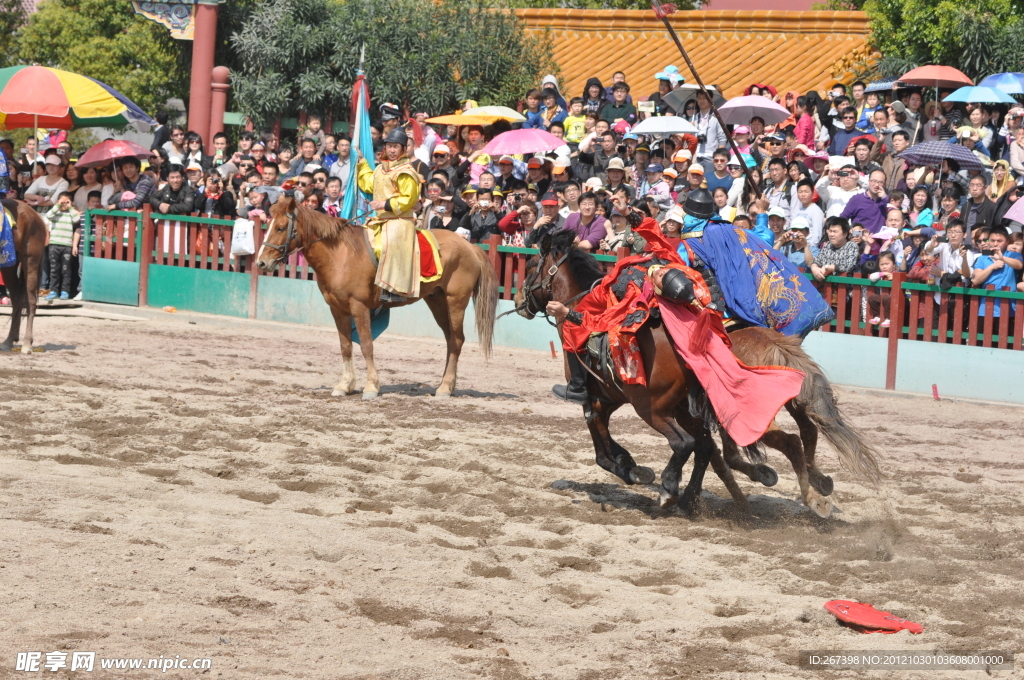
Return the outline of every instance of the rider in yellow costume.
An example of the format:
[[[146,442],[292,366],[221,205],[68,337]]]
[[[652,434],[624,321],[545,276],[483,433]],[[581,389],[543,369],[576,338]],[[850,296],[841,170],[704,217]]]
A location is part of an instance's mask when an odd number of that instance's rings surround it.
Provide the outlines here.
[[[402,128],[395,128],[385,138],[385,159],[373,170],[362,157],[357,166],[358,188],[367,193],[372,193],[373,199],[368,205],[376,214],[366,225],[374,234],[374,243],[379,244],[380,254],[376,277],[374,283],[382,289],[381,301],[396,302],[419,296],[420,272],[420,256],[416,233],[413,209],[419,198],[422,179],[411,164],[406,154],[408,138]]]

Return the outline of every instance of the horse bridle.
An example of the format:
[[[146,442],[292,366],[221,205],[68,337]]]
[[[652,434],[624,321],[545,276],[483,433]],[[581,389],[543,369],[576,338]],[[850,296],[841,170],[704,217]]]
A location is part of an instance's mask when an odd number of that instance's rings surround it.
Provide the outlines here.
[[[276,251],[278,255],[267,269],[272,269],[286,261],[289,256],[323,239],[318,238],[311,242],[297,247],[288,251],[288,246],[297,235],[297,222],[295,210],[285,214],[288,218],[287,233],[285,242],[279,245],[263,242],[262,246]]]
[[[546,293],[549,300],[553,297],[553,279],[559,269],[567,260],[569,256],[569,251],[567,251],[547,269],[545,277],[537,284],[537,280],[540,270],[540,266],[549,253],[542,250],[538,252],[542,260],[524,282],[522,288],[524,295],[524,300],[522,305],[502,314],[501,316],[520,311],[525,311],[536,317],[539,313],[553,328],[558,325],[546,311],[546,306],[536,311],[532,309],[533,296],[538,290]],[[590,292],[594,287],[583,291],[563,303],[567,306],[575,302]]]

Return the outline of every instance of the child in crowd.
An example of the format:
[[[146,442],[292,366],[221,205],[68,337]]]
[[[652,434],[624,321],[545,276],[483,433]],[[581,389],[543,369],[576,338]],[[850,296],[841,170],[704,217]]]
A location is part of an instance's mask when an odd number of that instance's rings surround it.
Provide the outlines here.
[[[587,119],[583,112],[583,99],[580,97],[576,97],[571,100],[569,105],[570,109],[569,115],[562,121],[564,129],[564,138],[569,144],[572,149],[574,145],[578,145],[587,134],[587,129],[586,125]]]
[[[869,325],[878,325],[883,328],[887,328],[891,325],[888,316],[890,304],[890,294],[879,288],[877,292],[870,292],[867,297],[871,317],[868,321]],[[882,252],[877,259],[878,270],[869,277],[872,282],[885,281],[891,281],[896,268],[896,258],[891,252]]]
[[[81,284],[84,259],[84,254],[82,244],[84,236],[84,227],[85,219],[83,215],[76,226],[74,232],[72,244],[72,256],[78,260],[78,284],[79,290],[74,299],[81,299]],[[102,208],[102,195],[101,191],[91,191],[87,197],[87,210],[98,210]]]
[[[71,284],[71,262],[75,228],[82,215],[72,205],[72,193],[64,191],[58,195],[56,204],[44,215],[50,224],[49,231],[50,293],[46,296],[46,300],[58,299],[69,300]]]
[[[320,116],[316,114],[310,114],[307,119],[307,124],[304,129],[300,130],[298,137],[300,139],[313,139],[316,143],[317,147],[316,156],[322,159],[326,146],[326,135],[322,129],[322,120]]]

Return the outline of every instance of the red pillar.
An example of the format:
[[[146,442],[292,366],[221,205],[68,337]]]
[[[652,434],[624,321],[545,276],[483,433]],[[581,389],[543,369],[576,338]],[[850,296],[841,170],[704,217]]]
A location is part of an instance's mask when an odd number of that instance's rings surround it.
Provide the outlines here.
[[[208,135],[211,120],[212,74],[214,63],[218,9],[218,4],[209,0],[201,0],[196,9],[193,42],[188,129],[203,135]],[[207,145],[207,154],[212,148],[211,141],[208,137],[204,139]]]
[[[229,81],[230,72],[228,68],[223,66],[217,66],[212,71],[212,81],[211,116],[209,128],[209,134],[203,136],[211,147],[214,135],[224,131],[224,116],[227,106],[227,93],[230,88]]]

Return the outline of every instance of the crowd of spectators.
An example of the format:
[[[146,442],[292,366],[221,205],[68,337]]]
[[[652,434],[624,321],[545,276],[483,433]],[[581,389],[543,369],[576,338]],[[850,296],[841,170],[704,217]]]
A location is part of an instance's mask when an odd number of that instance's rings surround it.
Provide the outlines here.
[[[417,212],[420,228],[451,230],[474,242],[499,234],[505,244],[522,246],[532,230],[552,223],[576,232],[580,248],[607,253],[622,245],[627,223],[616,206],[625,201],[659,220],[670,240],[678,240],[683,218],[680,207],[691,190],[710,190],[721,218],[746,227],[764,212],[777,250],[817,279],[856,272],[880,278],[901,270],[917,281],[1022,290],[1021,224],[1006,218],[1007,211],[1024,193],[1024,107],[926,102],[928,93],[916,87],[865,93],[865,83],[837,84],[827,92],[784,93],[766,84],[752,84],[745,92],[775,100],[793,113],[786,121],[770,126],[759,118],[723,127],[712,113],[711,100],[695,90],[676,111],[666,96],[683,83],[676,69],[668,67],[651,86],[651,95],[635,97],[624,73],[615,73],[609,86],[592,77],[577,96],[562,93],[553,75],[525,94],[519,106],[526,122],[441,127],[425,124],[426,112],[408,118],[387,102],[375,109],[372,133],[375,145],[396,125],[409,130],[409,156],[424,182]],[[229,219],[263,217],[284,192],[296,192],[307,207],[338,216],[355,159],[349,137],[323,129],[322,118],[310,114],[293,145],[282,142],[274,131],[240,133],[233,149],[224,133],[214,136],[208,149],[200,135],[173,124],[161,113],[148,160],[123,159],[116,168],[80,169],[71,162],[71,145],[62,140],[40,154],[33,138],[18,155],[7,141],[0,144],[11,163],[12,191],[60,226],[62,243],[51,250],[45,288],[59,282],[50,295],[69,294],[64,257],[77,258],[79,237],[64,245],[67,217],[94,207],[135,211],[148,204],[159,214],[198,214]],[[490,156],[482,149],[495,136],[516,127],[544,129],[565,142],[552,152],[527,156]],[[979,160],[980,170],[968,170],[952,160],[917,168],[899,154],[924,140],[962,145]],[[630,132],[636,122],[653,115],[682,115],[699,133],[652,138]],[[887,324],[881,296],[872,302],[871,323]]]

